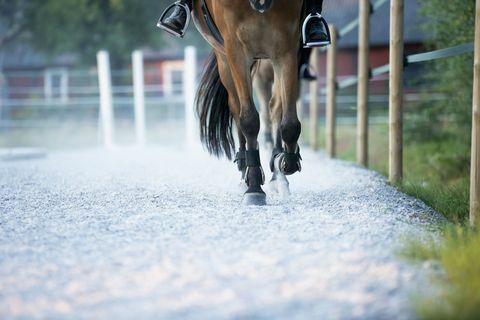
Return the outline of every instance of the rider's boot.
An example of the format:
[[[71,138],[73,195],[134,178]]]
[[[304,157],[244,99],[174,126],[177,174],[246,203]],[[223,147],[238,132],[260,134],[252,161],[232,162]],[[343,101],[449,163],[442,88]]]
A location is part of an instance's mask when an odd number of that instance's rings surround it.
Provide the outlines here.
[[[321,15],[322,9],[321,0],[319,5],[317,0],[307,0],[307,9],[310,13],[305,20],[303,24],[303,39],[305,47],[321,47],[330,45],[331,41],[330,34],[327,22]]]
[[[309,63],[310,57],[312,50],[311,48],[302,48],[301,51],[300,63],[299,70],[299,78],[308,81],[312,81],[316,80],[316,76],[311,74],[310,69],[310,65]]]
[[[160,28],[175,36],[182,38],[184,36],[188,19],[188,15],[190,14],[190,9],[191,7],[188,0],[182,0],[175,3],[174,9],[170,15],[166,17],[162,16],[159,21],[157,25]]]

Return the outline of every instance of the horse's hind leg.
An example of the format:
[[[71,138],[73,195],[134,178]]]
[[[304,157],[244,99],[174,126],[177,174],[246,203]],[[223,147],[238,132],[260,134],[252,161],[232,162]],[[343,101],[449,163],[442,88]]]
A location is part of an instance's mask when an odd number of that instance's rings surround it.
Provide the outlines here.
[[[265,60],[259,60],[257,68],[254,78],[254,86],[259,100],[260,106],[260,112],[262,128],[261,132],[263,132],[264,138],[264,143],[269,147],[273,146],[272,128],[271,119],[271,114],[269,106],[270,101],[272,97],[273,71],[273,67],[269,61]]]
[[[227,59],[235,85],[237,95],[240,106],[240,113],[239,122],[241,130],[246,139],[246,160],[247,168],[245,177],[248,188],[244,197],[244,203],[248,205],[264,205],[266,202],[266,196],[262,188],[264,181],[264,174],[261,166],[258,142],[258,136],[260,128],[260,118],[253,101],[252,94],[253,90],[252,85],[251,67],[253,64],[253,59],[247,58],[230,44],[226,42]]]
[[[239,144],[239,149],[236,154],[234,162],[237,164],[237,167],[241,174],[242,181],[244,181],[247,167],[246,160],[246,140],[240,128],[240,107],[234,83],[232,78],[230,72],[225,56],[217,54],[218,67],[221,80],[226,89],[229,94],[228,101],[229,107],[234,119],[237,129]]]
[[[275,162],[284,152],[281,129],[281,123],[283,115],[281,92],[282,94],[281,82],[277,81],[274,85],[273,92],[273,96],[270,102],[270,108],[274,146],[270,161],[270,167],[272,174],[272,178],[270,182],[270,185],[273,190],[277,192],[283,197],[287,196],[290,194],[288,181],[284,173],[279,170],[278,165],[275,165]]]
[[[287,176],[301,170],[301,158],[299,150],[298,141],[301,131],[301,125],[297,115],[296,104],[299,88],[299,82],[297,77],[292,77],[292,74],[297,74],[298,66],[298,59],[296,53],[290,53],[280,59],[274,61],[275,77],[280,82],[280,86],[274,94],[281,96],[282,114],[280,129],[285,148],[284,153],[276,157],[275,163],[279,170]]]

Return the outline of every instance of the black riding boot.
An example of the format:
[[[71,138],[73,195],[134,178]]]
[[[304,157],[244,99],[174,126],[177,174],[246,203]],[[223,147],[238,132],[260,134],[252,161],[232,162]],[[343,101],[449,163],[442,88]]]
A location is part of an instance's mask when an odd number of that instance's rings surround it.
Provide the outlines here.
[[[303,25],[304,33],[304,47],[320,47],[329,45],[331,43],[330,34],[328,29],[328,25],[324,18],[321,16],[323,0],[306,0],[307,10],[308,15],[304,22],[304,27]]]
[[[185,28],[187,23],[189,11],[188,13],[186,9],[191,10],[191,1],[187,0],[182,0],[176,3],[175,2],[175,7],[171,14],[167,17],[163,19],[161,18],[157,26],[171,34],[181,38],[185,33]]]
[[[309,62],[312,50],[311,48],[302,48],[301,51],[300,61],[299,70],[299,78],[305,80],[309,81],[313,81],[316,80],[316,76],[311,74]]]

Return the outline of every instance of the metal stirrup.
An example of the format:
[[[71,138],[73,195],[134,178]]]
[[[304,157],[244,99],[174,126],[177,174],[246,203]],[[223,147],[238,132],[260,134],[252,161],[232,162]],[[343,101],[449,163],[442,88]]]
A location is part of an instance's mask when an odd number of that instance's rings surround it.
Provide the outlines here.
[[[311,13],[305,18],[302,29],[302,36],[303,44],[305,48],[310,48],[313,46],[322,46],[329,45],[331,41],[313,42],[307,42],[307,34],[306,36],[307,26],[311,19],[320,19],[321,21],[325,26],[326,31],[327,33],[328,39],[331,39],[330,35],[330,31],[328,25],[326,21],[320,13],[314,12],[316,13]]]
[[[158,21],[157,26],[158,27],[173,35],[177,37],[183,38],[190,24],[191,18],[191,14],[190,9],[187,4],[180,0],[171,5],[166,9],[165,9],[160,18]],[[185,10],[187,19],[184,28],[178,33],[173,30],[163,23],[164,20],[169,12],[176,7],[177,6],[178,6]]]

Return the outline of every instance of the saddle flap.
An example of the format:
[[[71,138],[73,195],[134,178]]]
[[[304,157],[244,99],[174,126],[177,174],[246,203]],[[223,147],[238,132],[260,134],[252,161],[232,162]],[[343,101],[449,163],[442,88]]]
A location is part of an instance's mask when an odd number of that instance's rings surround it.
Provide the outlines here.
[[[273,3],[273,0],[250,0],[250,5],[251,3],[252,8],[261,13],[265,12],[265,11],[270,9]]]

